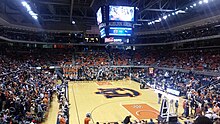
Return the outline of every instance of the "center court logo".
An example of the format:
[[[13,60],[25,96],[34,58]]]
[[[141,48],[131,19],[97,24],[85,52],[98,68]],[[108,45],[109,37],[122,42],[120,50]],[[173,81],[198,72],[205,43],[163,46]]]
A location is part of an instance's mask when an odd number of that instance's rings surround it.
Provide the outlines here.
[[[98,89],[99,91],[94,93],[98,94],[102,94],[107,98],[122,97],[135,97],[140,95],[140,93],[132,89],[126,88],[109,88],[105,89],[100,88]]]

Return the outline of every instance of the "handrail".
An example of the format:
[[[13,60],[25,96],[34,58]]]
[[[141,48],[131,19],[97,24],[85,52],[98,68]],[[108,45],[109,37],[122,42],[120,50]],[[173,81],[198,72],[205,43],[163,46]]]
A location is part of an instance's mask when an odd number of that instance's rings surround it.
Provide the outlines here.
[[[214,39],[220,38],[220,33],[219,35],[215,35],[202,37],[198,38],[184,39],[186,40],[173,41],[162,43],[150,43],[134,44],[108,44],[111,46],[152,46],[165,45],[169,45],[179,43],[183,43],[199,41]],[[56,44],[68,45],[81,46],[104,46],[108,45],[106,43],[102,44],[98,43],[60,43],[50,42],[52,43],[45,42],[33,41],[17,40],[10,39],[2,36],[0,36],[0,39],[11,42],[24,43],[41,44],[53,45]]]
[[[190,70],[175,68],[157,67],[159,66],[142,66],[128,65],[116,66],[118,65],[112,65],[108,66],[101,66],[104,67],[121,68],[146,68],[153,67],[157,69],[165,70],[174,71],[178,71],[186,73],[189,73],[190,71]],[[198,71],[192,70],[193,73],[198,74],[210,76],[219,76],[220,74],[220,72],[214,72],[202,71]],[[82,66],[77,65],[74,67],[80,67]],[[89,66],[92,67],[98,67],[96,66]]]
[[[65,90],[64,94],[65,94],[64,96],[67,100],[69,105],[69,96],[68,87],[68,83],[63,77],[60,71],[58,70],[56,70],[56,72],[61,79],[62,80],[62,84],[60,85],[65,85]],[[66,114],[67,117],[66,124],[69,124],[69,108],[67,111],[67,116]],[[59,114],[57,117],[57,124],[59,124],[59,118],[58,120]]]
[[[14,73],[21,71],[23,70],[17,70],[15,71],[14,71],[6,73],[0,75],[0,77],[8,75]]]
[[[200,90],[208,86],[210,86],[220,82],[220,80],[217,80],[212,82],[208,85],[205,85],[197,89]]]
[[[127,65],[121,66],[111,65],[109,66],[101,66],[104,67],[121,68],[146,68],[153,67],[157,69],[172,71],[177,71],[181,72],[188,73],[191,71],[186,69],[172,68],[161,67],[155,66],[141,66]],[[219,76],[220,74],[220,72],[214,72],[202,71],[198,71],[192,70],[191,72],[195,73],[196,74],[202,75],[213,76]],[[73,66],[76,67],[82,67],[79,65],[75,65],[77,66]],[[98,67],[96,66],[89,66],[92,67]]]

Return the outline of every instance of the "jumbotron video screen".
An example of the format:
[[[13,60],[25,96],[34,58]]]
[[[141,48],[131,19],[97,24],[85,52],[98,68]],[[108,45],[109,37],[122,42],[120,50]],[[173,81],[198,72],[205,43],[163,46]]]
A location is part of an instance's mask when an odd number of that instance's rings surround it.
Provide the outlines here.
[[[133,22],[134,20],[134,7],[122,6],[109,6],[109,20],[112,21],[129,21]]]

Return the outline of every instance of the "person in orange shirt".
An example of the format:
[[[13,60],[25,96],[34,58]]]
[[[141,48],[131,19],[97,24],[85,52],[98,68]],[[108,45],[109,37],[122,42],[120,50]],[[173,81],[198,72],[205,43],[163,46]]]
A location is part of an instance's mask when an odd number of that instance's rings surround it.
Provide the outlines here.
[[[89,124],[89,122],[91,119],[90,118],[90,114],[88,113],[87,112],[86,117],[84,120],[84,124]]]
[[[44,97],[43,102],[45,105],[48,105],[48,101],[47,97]]]
[[[61,115],[59,120],[60,124],[66,124],[66,121],[62,114]]]

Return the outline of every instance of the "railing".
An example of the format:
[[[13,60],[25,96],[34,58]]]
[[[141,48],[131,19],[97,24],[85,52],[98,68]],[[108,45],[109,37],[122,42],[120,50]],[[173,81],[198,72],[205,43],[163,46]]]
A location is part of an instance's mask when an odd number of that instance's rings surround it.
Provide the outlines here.
[[[216,39],[220,38],[220,35],[211,35],[213,36],[208,36],[197,38],[186,39],[186,40],[173,41],[162,43],[150,43],[134,44],[109,44],[111,46],[152,46],[165,45],[169,45],[179,43],[185,43],[190,42],[201,41],[205,40]],[[17,40],[10,39],[2,36],[0,36],[0,39],[11,42],[25,43],[40,44],[57,44],[70,45],[70,43],[55,43],[54,41],[54,43],[34,41]],[[71,43],[71,45],[78,46],[105,46],[108,44],[93,43]]]
[[[152,66],[136,66],[128,65],[126,66],[111,66],[109,67],[120,68],[120,67],[127,68],[146,68],[153,67],[157,69],[165,70],[172,71],[177,71],[187,73],[191,72],[190,71],[190,70],[175,68],[168,68],[164,67]],[[219,76],[220,74],[219,72],[214,72],[202,71],[198,71],[192,70],[193,73],[198,74],[210,76]]]
[[[17,71],[13,71],[8,73],[1,74],[0,77],[8,75],[14,73],[21,71],[23,70],[15,70]]]
[[[201,86],[203,87],[198,88],[198,90],[204,89],[205,87],[210,86],[215,84],[220,83],[220,80],[215,80],[217,81],[214,81],[207,85]]]
[[[108,66],[101,66],[104,67],[121,68],[144,68],[155,67],[153,68],[158,69],[172,71],[177,71],[181,72],[188,73],[191,71],[192,73],[200,75],[213,76],[219,76],[220,74],[219,72],[202,71],[190,70],[184,69],[174,68],[176,67],[172,68],[160,67],[154,65],[152,66],[141,66],[129,65],[119,66],[112,65]],[[78,65],[75,65],[77,66],[73,66],[76,67],[82,67]],[[96,66],[89,66],[92,67],[98,67]]]
[[[68,87],[68,83],[63,77],[60,71],[58,70],[56,70],[57,75],[59,76],[62,82],[62,84],[61,85],[65,87],[64,96],[67,100],[68,104],[69,104],[69,98]],[[69,109],[68,109],[65,114],[66,118],[66,124],[69,124]],[[57,124],[61,124],[59,122],[59,114],[57,117]]]

